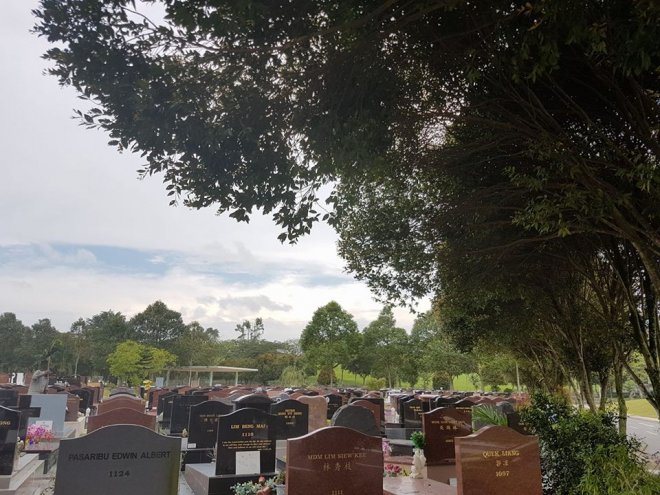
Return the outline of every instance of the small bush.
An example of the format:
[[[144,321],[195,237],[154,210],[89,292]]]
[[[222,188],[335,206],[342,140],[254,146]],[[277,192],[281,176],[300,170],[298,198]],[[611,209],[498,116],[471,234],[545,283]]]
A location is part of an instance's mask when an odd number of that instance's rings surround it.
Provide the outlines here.
[[[531,405],[521,409],[521,421],[528,430],[539,437],[544,491],[545,495],[576,495],[586,493],[603,495],[619,493],[615,491],[589,492],[582,492],[580,486],[587,475],[588,465],[595,472],[597,468],[599,452],[603,449],[620,449],[632,463],[640,453],[639,443],[619,434],[614,415],[608,413],[582,412],[575,410],[564,398],[552,397],[541,394],[534,394]]]
[[[334,369],[328,367],[321,369],[318,376],[317,381],[319,385],[329,385],[332,383],[336,383],[336,377]]]
[[[385,388],[386,383],[385,379],[381,379],[369,378],[366,381],[366,386],[368,390],[379,390]]]
[[[582,495],[655,495],[660,494],[660,477],[652,475],[646,470],[644,459],[631,453],[623,444],[609,447],[598,447],[592,455],[588,457],[586,461],[585,472],[580,483],[578,493]]]

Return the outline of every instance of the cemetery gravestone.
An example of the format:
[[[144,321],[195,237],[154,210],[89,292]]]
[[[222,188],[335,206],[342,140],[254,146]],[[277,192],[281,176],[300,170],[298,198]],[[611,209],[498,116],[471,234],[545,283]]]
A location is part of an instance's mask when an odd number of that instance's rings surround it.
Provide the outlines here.
[[[403,416],[402,416],[404,428],[422,428],[422,422],[421,415],[424,414],[422,400],[415,398],[407,400],[403,404]]]
[[[233,400],[236,410],[244,408],[252,408],[261,410],[268,413],[273,402],[271,399],[264,395],[260,394],[247,394],[249,395],[244,395]]]
[[[332,426],[341,426],[355,430],[370,436],[380,436],[380,429],[376,423],[374,416],[370,410],[362,407],[349,404],[338,409],[331,421]]]
[[[255,475],[274,472],[275,468],[275,439],[276,417],[257,409],[249,408],[242,408],[228,415],[219,417],[218,422],[217,452],[216,463],[216,475]]]
[[[141,426],[129,425],[118,425],[102,428],[82,437],[62,440],[60,444],[58,465],[54,491],[54,495],[67,495],[93,493],[95,495],[143,495],[147,494],[162,495],[177,495],[181,439],[162,436]]]
[[[341,395],[335,394],[328,394],[324,396],[327,400],[327,419],[330,420],[334,414],[343,404],[343,399]]]
[[[64,427],[66,412],[67,397],[62,394],[38,394],[34,395],[29,395],[30,399],[30,407],[36,407],[41,408],[40,414],[38,418],[30,418],[28,421],[28,426],[39,421],[47,421],[52,422],[52,433],[55,438],[61,438],[64,434]]]
[[[369,436],[347,428],[335,427],[326,427],[299,438],[287,440],[287,462],[286,467],[287,493],[292,494],[362,495],[373,495],[383,493],[383,456],[380,438]]]
[[[158,401],[156,406],[157,410],[157,415],[164,414],[165,403],[166,399],[174,396],[177,395],[176,392],[173,392],[169,391],[171,392],[161,393],[158,397]]]
[[[404,419],[404,405],[407,401],[415,398],[414,395],[404,395],[397,398],[397,412],[399,416],[399,423],[403,425]]]
[[[135,397],[135,393],[133,389],[126,387],[118,387],[116,388],[111,390],[111,391],[109,395],[111,397],[118,395],[125,395]]]
[[[356,406],[363,407],[371,411],[374,416],[374,420],[375,420],[377,425],[380,425],[380,411],[378,405],[368,401],[364,400],[358,400],[350,403],[351,406]]]
[[[115,409],[122,408],[130,409],[142,413],[145,411],[145,405],[144,401],[127,398],[120,396],[116,396],[116,398],[106,400],[100,403],[97,408],[97,414],[103,414]]]
[[[81,400],[79,396],[65,392],[61,393],[67,398],[66,407],[65,422],[71,422],[78,420],[79,409]]]
[[[16,390],[12,389],[0,388],[0,406],[10,408],[18,406],[18,398],[19,394]]]
[[[170,425],[173,408],[173,404],[176,397],[182,397],[175,393],[174,393],[172,395],[168,395],[164,398],[163,403],[163,412],[162,419],[160,422],[163,428],[169,429]]]
[[[472,407],[474,406],[474,402],[473,402],[468,399],[462,399],[454,403],[453,407],[469,415],[470,422],[472,422]]]
[[[434,403],[436,408],[443,407],[441,408],[448,407],[453,407],[453,406],[457,401],[458,403],[458,399],[454,398],[443,397],[439,397],[435,399]]]
[[[480,495],[486,493],[490,495],[507,495],[513,493],[519,493],[527,495],[542,495],[542,487],[538,437],[522,435],[506,427],[498,426],[488,426],[469,436],[455,438],[458,487],[458,495]]]
[[[169,432],[172,435],[179,435],[187,428],[188,424],[191,406],[199,404],[208,400],[207,396],[199,395],[187,395],[183,396],[179,395],[173,397],[172,409],[170,421]]]
[[[371,402],[379,407],[380,413],[380,421],[384,422],[385,418],[384,413],[384,399],[377,397],[361,397],[357,396],[349,399],[349,404],[358,400],[365,400]]]
[[[308,433],[309,423],[309,406],[297,400],[288,399],[271,405],[270,413],[278,418],[276,439],[287,439],[302,436]]]
[[[103,427],[108,426],[121,424],[136,425],[142,426],[155,431],[156,420],[155,416],[147,414],[127,408],[117,408],[101,414],[89,417],[88,420],[87,432],[89,433]]]
[[[327,426],[327,403],[324,397],[320,396],[306,396],[302,395],[295,400],[308,405],[308,431],[313,431]]]
[[[219,417],[225,415],[229,414],[233,411],[233,407],[218,401],[206,401],[191,406],[188,427],[188,447],[192,449],[197,448],[201,449],[214,447],[217,439],[217,426]]]
[[[85,413],[87,409],[93,407],[93,399],[92,394],[89,390],[81,389],[75,389],[71,393],[80,397],[79,410],[80,412]]]
[[[422,415],[423,430],[426,440],[424,451],[428,466],[455,463],[455,438],[470,435],[472,432],[472,427],[467,417],[464,413],[453,408],[438,408],[430,412]]]
[[[0,475],[6,476],[11,475],[13,471],[16,451],[16,444],[18,440],[20,420],[20,412],[16,411],[0,406]]]

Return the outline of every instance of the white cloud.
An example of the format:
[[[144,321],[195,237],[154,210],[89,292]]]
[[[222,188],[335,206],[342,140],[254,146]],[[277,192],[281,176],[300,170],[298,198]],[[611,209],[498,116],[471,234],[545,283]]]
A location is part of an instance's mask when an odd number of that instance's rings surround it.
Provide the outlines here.
[[[380,306],[373,301],[367,288],[342,272],[343,263],[335,253],[336,236],[330,228],[321,224],[295,246],[283,245],[276,239],[279,230],[269,218],[258,216],[241,225],[211,209],[199,211],[170,207],[160,177],[135,180],[143,160],[131,154],[119,154],[107,145],[108,138],[103,133],[86,130],[70,118],[80,103],[72,89],[59,87],[55,78],[42,75],[47,63],[40,58],[49,45],[28,32],[34,23],[29,11],[37,6],[36,0],[2,0],[0,20],[0,64],[3,68],[0,93],[5,96],[0,121],[0,174],[4,193],[0,197],[0,248],[4,248],[5,258],[0,257],[0,311],[12,311],[29,324],[46,316],[62,331],[80,316],[88,317],[109,308],[131,316],[158,299],[184,314],[185,319],[221,329],[225,337],[232,337],[234,325],[244,319],[265,318],[267,338],[280,339],[296,337],[317,308],[334,299],[351,312],[362,326],[377,316]],[[145,260],[154,270],[113,270],[94,247],[121,247],[146,253]],[[410,328],[413,317],[403,309],[396,312],[400,325]]]

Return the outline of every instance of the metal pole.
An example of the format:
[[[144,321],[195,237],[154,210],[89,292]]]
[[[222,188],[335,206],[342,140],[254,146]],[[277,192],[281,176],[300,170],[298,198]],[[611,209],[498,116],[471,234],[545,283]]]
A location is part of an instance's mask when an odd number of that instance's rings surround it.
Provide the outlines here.
[[[519,395],[520,393],[520,381],[519,370],[517,360],[516,363],[516,371],[517,387],[517,391]]]
[[[235,386],[238,386],[238,372],[239,371],[235,372]]]

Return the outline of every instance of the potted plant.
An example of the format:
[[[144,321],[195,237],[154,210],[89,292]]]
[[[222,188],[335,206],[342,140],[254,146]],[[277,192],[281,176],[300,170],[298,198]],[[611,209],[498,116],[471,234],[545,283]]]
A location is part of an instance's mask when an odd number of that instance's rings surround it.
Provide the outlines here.
[[[423,476],[422,472],[426,462],[426,459],[424,454],[425,438],[424,433],[417,431],[411,435],[411,440],[413,444],[413,463],[410,478],[422,478]]]

